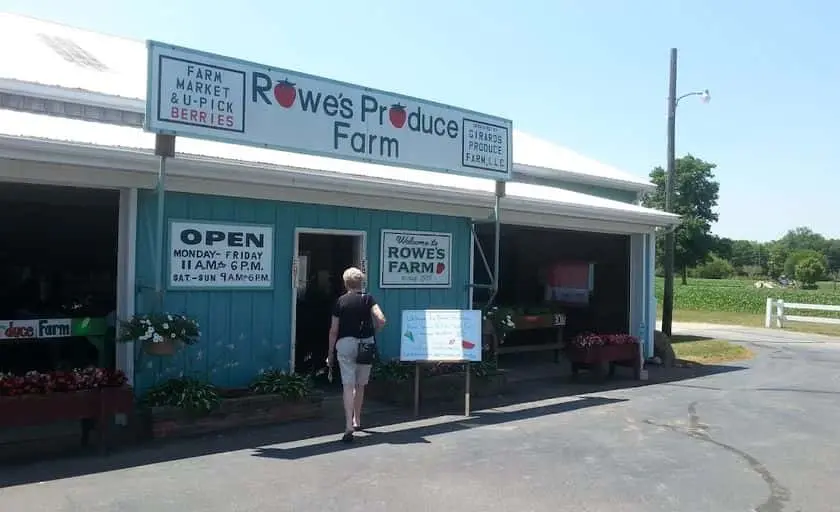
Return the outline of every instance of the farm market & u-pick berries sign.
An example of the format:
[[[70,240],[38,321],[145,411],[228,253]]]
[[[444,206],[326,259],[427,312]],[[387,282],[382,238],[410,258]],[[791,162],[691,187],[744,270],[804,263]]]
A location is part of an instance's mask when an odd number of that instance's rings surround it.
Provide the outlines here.
[[[501,180],[510,180],[512,165],[512,124],[509,120],[418,99],[198,51],[149,41],[149,77],[146,112],[146,130],[150,131],[337,158]]]
[[[383,229],[381,233],[380,288],[451,288],[451,257],[452,235],[448,233],[406,231]]]

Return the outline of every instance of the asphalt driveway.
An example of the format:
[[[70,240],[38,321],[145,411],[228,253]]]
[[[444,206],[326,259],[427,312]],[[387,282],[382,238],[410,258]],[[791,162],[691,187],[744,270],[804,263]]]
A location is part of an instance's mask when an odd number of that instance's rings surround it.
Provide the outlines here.
[[[613,390],[555,382],[521,392],[506,405],[480,410],[470,419],[453,415],[407,421],[403,413],[384,412],[370,419],[373,429],[349,449],[336,444],[337,436],[317,424],[300,424],[128,450],[103,459],[79,458],[0,468],[0,511],[52,512],[287,511],[402,512],[441,510],[482,511],[739,511],[840,511],[840,342],[745,339],[757,353],[756,359],[706,374],[684,373],[681,380]]]

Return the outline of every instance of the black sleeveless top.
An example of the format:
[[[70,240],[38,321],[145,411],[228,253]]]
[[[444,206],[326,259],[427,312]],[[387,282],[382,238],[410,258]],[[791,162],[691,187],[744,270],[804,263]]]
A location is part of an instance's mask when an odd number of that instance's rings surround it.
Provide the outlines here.
[[[333,316],[339,319],[338,339],[346,337],[360,338],[361,339],[373,337],[375,333],[372,318],[372,307],[378,303],[371,295],[354,292],[348,292],[338,298],[333,309]]]

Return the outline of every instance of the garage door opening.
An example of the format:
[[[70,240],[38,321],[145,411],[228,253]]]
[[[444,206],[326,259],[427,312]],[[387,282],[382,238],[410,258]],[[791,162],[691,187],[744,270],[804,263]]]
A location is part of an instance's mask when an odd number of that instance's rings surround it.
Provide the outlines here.
[[[519,329],[529,322],[535,322],[561,314],[565,317],[565,325],[560,334],[565,342],[582,332],[609,333],[627,333],[629,326],[630,287],[629,270],[630,236],[621,235],[503,225],[501,229],[500,248],[499,291],[493,303],[506,311],[513,311],[519,319],[517,329],[506,337],[502,354],[517,352],[516,347],[530,347],[534,350],[522,350],[534,356],[516,356],[516,359],[544,358],[548,352],[538,348],[542,344],[557,344],[557,329],[547,328]],[[476,232],[491,269],[493,264],[493,225],[476,226]],[[474,283],[491,283],[481,255],[481,251],[475,247]],[[490,297],[490,291],[476,288],[473,293],[475,307],[482,307]]]
[[[0,316],[0,372],[23,373],[30,370],[43,371],[78,368],[93,365],[113,368],[115,364],[113,321],[116,303],[119,191],[4,183],[0,187]]]

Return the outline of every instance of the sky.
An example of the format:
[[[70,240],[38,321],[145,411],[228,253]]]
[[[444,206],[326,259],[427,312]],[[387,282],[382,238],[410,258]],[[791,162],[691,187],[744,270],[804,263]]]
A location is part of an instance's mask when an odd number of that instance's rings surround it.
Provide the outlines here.
[[[716,164],[715,175],[720,184],[719,221],[712,229],[720,236],[764,241],[779,238],[789,229],[804,225],[827,236],[840,238],[838,215],[830,213],[840,186],[834,150],[840,140],[840,104],[836,93],[840,78],[840,60],[833,49],[840,48],[840,4],[823,0],[692,0],[336,0],[211,2],[192,0],[0,0],[2,10],[137,39],[152,39],[431,100],[512,119],[515,127],[642,177],[665,162],[669,48],[679,48],[678,94],[710,89],[712,101],[703,105],[696,96],[681,100],[677,113],[676,156],[688,153]]]

